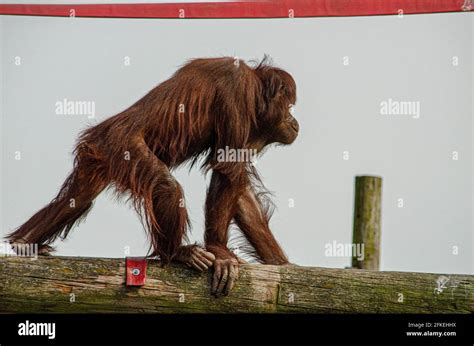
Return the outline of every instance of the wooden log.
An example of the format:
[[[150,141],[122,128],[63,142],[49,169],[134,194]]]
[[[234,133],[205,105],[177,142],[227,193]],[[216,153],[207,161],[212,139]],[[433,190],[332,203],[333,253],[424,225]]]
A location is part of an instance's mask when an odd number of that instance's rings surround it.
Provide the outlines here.
[[[354,211],[353,234],[353,244],[363,244],[364,248],[362,260],[353,255],[352,260],[352,267],[355,268],[371,270],[380,270],[380,249],[381,227],[381,206],[382,184],[382,178],[373,176],[357,176],[355,180],[355,194]]]
[[[158,262],[149,260],[146,285],[139,287],[125,287],[125,259],[115,259],[68,257],[41,257],[36,260],[23,257],[1,257],[0,262],[0,313],[7,313],[226,313],[382,313],[473,313],[474,276],[401,272],[381,272],[353,269],[332,269],[294,266],[242,265],[239,280],[230,296],[216,298],[210,295],[211,272],[202,273],[176,265],[161,268]]]

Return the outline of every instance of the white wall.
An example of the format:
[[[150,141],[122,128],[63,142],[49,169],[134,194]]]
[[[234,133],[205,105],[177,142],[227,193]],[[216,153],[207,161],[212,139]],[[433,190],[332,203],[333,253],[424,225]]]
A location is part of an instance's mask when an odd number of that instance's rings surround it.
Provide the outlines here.
[[[276,63],[293,74],[299,87],[296,114],[301,126],[300,138],[291,147],[271,148],[258,163],[268,188],[274,192],[277,208],[272,223],[273,230],[293,262],[304,265],[339,267],[349,266],[350,258],[325,257],[324,244],[334,242],[351,242],[353,181],[356,174],[376,174],[384,177],[383,198],[382,270],[472,273],[473,253],[472,220],[472,64],[472,14],[460,13],[395,17],[370,17],[254,20],[156,20],[53,18],[6,16],[2,17],[2,114],[2,217],[0,235],[4,235],[22,223],[53,197],[72,166],[71,151],[78,132],[89,124],[94,124],[124,109],[157,84],[169,77],[180,64],[193,57],[234,55],[247,59],[261,58],[265,52],[270,54]],[[86,221],[73,231],[67,241],[57,243],[58,255],[124,257],[124,246],[131,246],[132,255],[144,255],[146,247],[144,233],[136,216],[129,207],[111,200],[107,194],[102,194]],[[183,169],[175,173],[184,188],[193,225],[192,240],[202,239],[205,180],[200,172]],[[97,117],[91,120],[84,116],[55,115],[55,102],[63,99],[95,101]],[[420,118],[380,115],[380,102],[389,99],[420,102]],[[124,56],[131,57],[131,66],[123,66]],[[452,160],[452,151],[459,151],[459,160]],[[403,209],[396,206],[399,198],[405,200]],[[21,57],[22,65],[14,65],[14,57]],[[22,160],[15,160],[15,151],[21,151]],[[343,151],[349,151],[349,160],[343,160]],[[458,57],[459,66],[453,66],[453,57]],[[294,199],[295,207],[289,208],[289,199]],[[349,58],[349,65],[343,65],[344,56]],[[458,246],[458,255],[453,254],[453,246]]]

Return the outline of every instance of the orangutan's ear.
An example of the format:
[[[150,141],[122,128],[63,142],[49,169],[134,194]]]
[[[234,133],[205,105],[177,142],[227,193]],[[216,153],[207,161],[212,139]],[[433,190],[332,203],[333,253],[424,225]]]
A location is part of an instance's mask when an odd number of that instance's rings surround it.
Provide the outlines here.
[[[268,103],[272,101],[276,97],[278,96],[284,86],[281,78],[278,73],[274,70],[270,68],[271,69],[266,69],[257,74],[259,77],[262,84],[262,92],[266,102]]]

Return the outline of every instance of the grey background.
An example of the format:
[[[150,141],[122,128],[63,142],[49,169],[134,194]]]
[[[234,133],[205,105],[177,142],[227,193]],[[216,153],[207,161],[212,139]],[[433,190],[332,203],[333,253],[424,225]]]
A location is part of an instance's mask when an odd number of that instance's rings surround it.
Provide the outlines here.
[[[467,13],[453,14],[377,17],[252,20],[157,20],[52,18],[0,16],[1,54],[1,222],[0,237],[21,224],[55,195],[72,166],[71,151],[79,131],[121,111],[173,73],[177,67],[190,58],[227,55],[256,60],[268,52],[278,65],[292,73],[298,84],[297,116],[302,132],[293,146],[272,148],[259,160],[258,166],[268,188],[275,193],[276,210],[272,222],[272,229],[293,262],[303,265],[341,267],[349,265],[350,258],[325,257],[324,244],[333,242],[350,243],[353,212],[353,180],[357,174],[375,174],[383,177],[382,270],[473,273],[472,152],[472,114],[473,16]],[[58,255],[124,257],[124,246],[129,246],[133,255],[144,255],[147,247],[144,231],[130,206],[112,200],[108,192],[98,198],[86,221],[74,230],[66,241],[57,243]],[[201,240],[206,180],[199,171],[177,170],[176,176],[183,185],[193,226],[191,240]],[[420,101],[421,118],[380,115],[380,101],[389,100]],[[96,118],[91,120],[81,115],[55,115],[55,103],[64,99],[96,102]],[[130,56],[132,66],[123,66],[124,56]],[[22,58],[22,66],[14,66],[15,55]],[[452,151],[459,151],[459,161],[452,161]],[[398,198],[404,198],[404,208],[397,208]],[[453,55],[459,58],[459,66],[452,66]],[[15,151],[21,151],[22,160],[15,160]],[[349,57],[349,66],[342,65],[344,56]],[[453,246],[459,246],[459,255],[453,255]],[[343,153],[348,150],[350,159],[343,161]],[[289,198],[294,200],[294,208],[289,208]]]

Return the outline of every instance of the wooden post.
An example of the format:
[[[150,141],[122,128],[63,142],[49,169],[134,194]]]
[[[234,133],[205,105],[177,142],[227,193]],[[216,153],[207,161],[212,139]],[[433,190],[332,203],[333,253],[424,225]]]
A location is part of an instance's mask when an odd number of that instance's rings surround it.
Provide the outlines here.
[[[355,256],[352,257],[352,267],[355,268],[373,270],[379,270],[380,254],[381,222],[381,204],[382,178],[374,176],[356,176],[355,183],[354,223],[353,224],[353,242],[357,247],[357,244],[363,244],[363,257]]]

